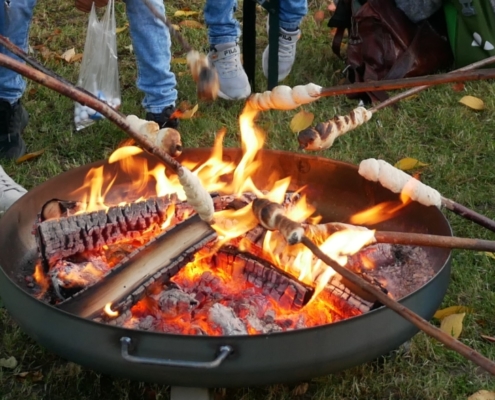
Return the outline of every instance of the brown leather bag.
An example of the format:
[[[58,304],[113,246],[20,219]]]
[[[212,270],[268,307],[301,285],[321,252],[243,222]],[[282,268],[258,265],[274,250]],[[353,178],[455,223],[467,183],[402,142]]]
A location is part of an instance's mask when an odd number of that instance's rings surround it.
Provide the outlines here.
[[[100,8],[100,7],[104,7],[108,4],[108,0],[75,0],[75,8],[79,10],[88,14],[91,10],[93,2],[95,3],[95,7]]]
[[[332,45],[332,51],[340,57],[340,52],[344,31],[348,29],[348,39],[346,55],[346,76],[350,82],[362,82],[418,76],[431,74],[441,69],[448,69],[452,65],[453,57],[446,33],[440,32],[442,23],[435,23],[435,29],[429,19],[416,24],[409,20],[405,14],[396,6],[394,0],[370,0],[366,1],[350,0],[340,0],[334,15],[330,20],[328,26],[337,28]],[[364,100],[382,101],[388,97],[385,92],[371,92],[358,96]]]

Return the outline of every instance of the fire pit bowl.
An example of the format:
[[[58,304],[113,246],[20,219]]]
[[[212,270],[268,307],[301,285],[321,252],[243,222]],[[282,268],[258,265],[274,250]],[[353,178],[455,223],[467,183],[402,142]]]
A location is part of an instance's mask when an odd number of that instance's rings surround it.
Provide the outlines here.
[[[417,328],[389,309],[383,307],[359,316],[332,324],[287,332],[249,336],[192,336],[165,334],[127,329],[95,322],[66,313],[33,297],[25,286],[24,277],[32,272],[37,254],[35,240],[31,232],[33,222],[42,205],[52,198],[79,200],[67,195],[81,186],[88,169],[104,165],[110,169],[116,164],[108,165],[106,161],[100,161],[64,173],[31,190],[8,210],[0,221],[0,292],[7,309],[23,330],[41,345],[67,359],[100,372],[130,379],[182,386],[211,387],[229,387],[298,381],[335,372],[367,362],[394,349],[417,333]],[[362,179],[354,165],[321,158],[278,151],[259,151],[263,166],[252,179],[259,188],[264,188],[271,173],[278,172],[281,177],[292,176],[290,190],[306,185],[309,202],[315,205],[325,221],[347,221],[350,215],[384,201],[397,200],[398,196],[376,184]],[[426,319],[430,318],[441,303],[449,282],[451,251],[439,248],[426,248],[436,273],[433,279],[413,293],[401,300],[403,304]],[[411,203],[397,217],[374,227],[394,231],[417,232],[451,236],[451,229],[446,219],[438,209]],[[211,149],[191,149],[183,152],[182,159],[202,162],[210,156]],[[240,149],[224,149],[224,158],[237,162],[241,156]],[[137,156],[146,158],[152,168],[158,162],[153,156],[143,153]],[[125,190],[125,179],[121,180],[112,190]]]

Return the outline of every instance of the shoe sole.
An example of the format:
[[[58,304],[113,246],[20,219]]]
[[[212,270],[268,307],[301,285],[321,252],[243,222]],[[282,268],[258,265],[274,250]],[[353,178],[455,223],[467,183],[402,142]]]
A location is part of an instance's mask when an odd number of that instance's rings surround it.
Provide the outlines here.
[[[226,100],[231,100],[231,101],[247,99],[251,94],[251,90],[249,90],[249,91],[246,95],[237,97],[232,97],[228,96],[225,94],[220,90],[218,92],[218,97],[219,97]]]

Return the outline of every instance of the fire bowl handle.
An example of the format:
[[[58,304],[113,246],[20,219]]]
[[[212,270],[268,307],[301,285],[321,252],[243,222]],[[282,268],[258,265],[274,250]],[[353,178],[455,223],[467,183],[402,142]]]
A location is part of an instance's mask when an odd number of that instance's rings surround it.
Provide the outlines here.
[[[134,356],[129,354],[129,349],[130,349],[132,340],[128,337],[123,337],[120,339],[121,345],[121,356],[127,361],[135,363],[156,365],[188,368],[207,369],[217,368],[227,357],[227,356],[233,352],[233,348],[231,346],[227,345],[220,346],[217,357],[212,361],[187,361],[151,358]]]

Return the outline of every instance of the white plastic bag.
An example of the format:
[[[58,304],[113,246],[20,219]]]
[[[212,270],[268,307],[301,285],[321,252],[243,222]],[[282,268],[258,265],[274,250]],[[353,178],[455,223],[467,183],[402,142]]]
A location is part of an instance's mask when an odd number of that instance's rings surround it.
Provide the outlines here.
[[[118,109],[121,103],[121,97],[119,79],[116,37],[116,27],[114,7],[114,0],[110,0],[104,15],[100,21],[98,20],[95,9],[94,2],[90,13],[86,39],[82,61],[77,85],[85,89],[104,101],[112,107]],[[96,121],[104,118],[101,114],[88,107],[75,102],[74,120],[77,131],[92,124]]]

